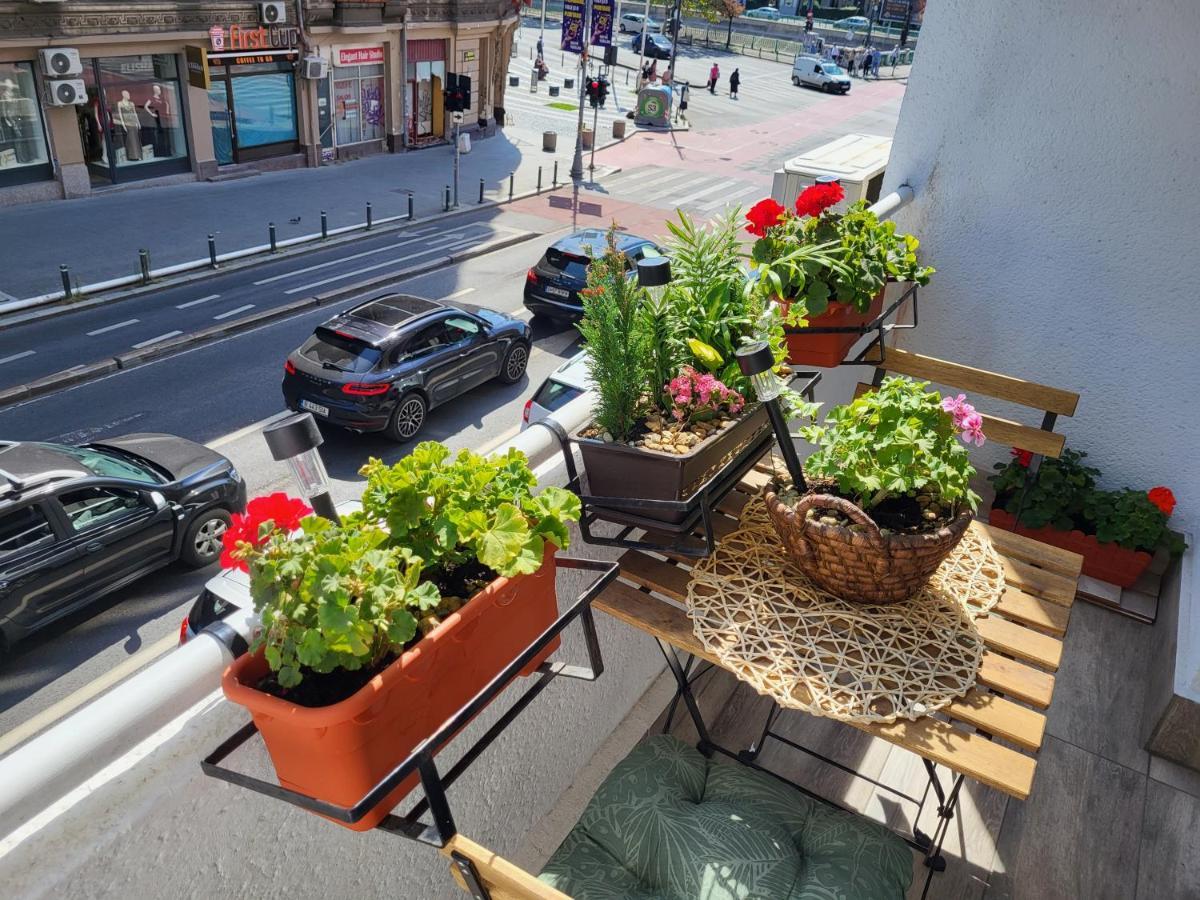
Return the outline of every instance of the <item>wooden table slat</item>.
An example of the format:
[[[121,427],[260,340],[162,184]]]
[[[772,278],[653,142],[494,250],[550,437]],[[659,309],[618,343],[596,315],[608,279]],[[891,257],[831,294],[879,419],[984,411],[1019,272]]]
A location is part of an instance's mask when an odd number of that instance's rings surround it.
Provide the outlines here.
[[[1011,620],[1047,631],[1059,638],[1065,634],[1070,616],[1070,609],[1032,595],[1013,587],[1008,587],[995,608],[997,613]]]
[[[888,725],[848,723],[863,731],[913,751],[1022,800],[1028,795],[1035,765],[1034,760],[1014,750],[958,728],[947,722],[927,716],[915,721],[901,720]],[[594,602],[595,607],[688,653],[719,665],[720,661],[695,639],[686,611],[623,582],[614,582]],[[995,695],[974,691],[979,697],[961,701],[960,711],[974,719],[973,724],[991,734],[1011,734],[1028,744],[1042,740],[1031,717],[1041,715],[1030,711],[1018,712],[1021,708]]]
[[[987,646],[1004,653],[1054,671],[1060,665],[1063,643],[1059,640],[992,615],[976,619],[976,627]]]
[[[1030,564],[1074,580],[1078,578],[1082,565],[1082,556],[1077,554],[976,520],[973,525],[989,537],[996,550],[1003,556]]]
[[[1019,704],[1011,702],[986,691],[972,689],[963,697],[953,701],[943,710],[950,716],[980,729],[996,737],[1002,738],[1032,751],[1040,749],[1044,735],[1046,720],[1044,715]]]
[[[1001,556],[1005,570],[1005,579],[1008,584],[1065,607],[1073,606],[1077,585],[1076,580],[1012,558],[1007,557]]]
[[[1043,709],[1048,708],[1052,699],[1055,677],[1051,674],[985,649],[977,676],[978,682],[1010,697]]]

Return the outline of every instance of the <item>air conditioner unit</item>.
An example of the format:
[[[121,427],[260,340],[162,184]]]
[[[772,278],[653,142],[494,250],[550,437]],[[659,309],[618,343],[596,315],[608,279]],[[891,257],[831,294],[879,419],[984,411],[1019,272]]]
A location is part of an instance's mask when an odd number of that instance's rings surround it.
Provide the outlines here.
[[[301,77],[310,80],[320,80],[326,78],[328,73],[328,61],[322,57],[312,56],[303,58],[301,66]]]
[[[83,70],[78,50],[70,48],[50,48],[40,50],[39,55],[42,72],[48,77],[57,78],[81,75]]]
[[[87,104],[87,87],[82,79],[63,79],[48,81],[46,85],[46,105],[61,107]]]
[[[286,21],[286,4],[283,2],[260,2],[258,5],[259,10],[260,22],[265,25],[280,24]]]

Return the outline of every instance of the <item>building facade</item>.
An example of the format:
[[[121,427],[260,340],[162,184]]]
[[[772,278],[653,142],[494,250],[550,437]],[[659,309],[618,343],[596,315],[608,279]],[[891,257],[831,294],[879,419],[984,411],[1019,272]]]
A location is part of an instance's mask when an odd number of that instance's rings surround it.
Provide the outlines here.
[[[77,197],[115,186],[233,177],[247,170],[315,166],[375,153],[401,151],[449,140],[455,124],[442,98],[448,75],[466,75],[471,79],[470,105],[458,124],[462,130],[489,131],[502,111],[507,68],[519,7],[511,0],[288,0],[284,2],[123,0],[0,2],[0,204]]]

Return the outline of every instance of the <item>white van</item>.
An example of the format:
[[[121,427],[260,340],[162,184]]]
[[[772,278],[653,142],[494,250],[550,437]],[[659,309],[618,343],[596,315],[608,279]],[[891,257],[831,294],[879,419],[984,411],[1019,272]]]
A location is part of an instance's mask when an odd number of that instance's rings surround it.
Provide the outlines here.
[[[792,72],[792,81],[795,86],[808,85],[830,93],[837,92],[844,94],[850,92],[851,80],[845,71],[835,63],[812,56],[798,55],[795,59]]]
[[[647,17],[640,13],[629,12],[621,14],[618,24],[620,33],[630,33],[639,34],[644,31],[654,34],[662,33],[662,23]]]

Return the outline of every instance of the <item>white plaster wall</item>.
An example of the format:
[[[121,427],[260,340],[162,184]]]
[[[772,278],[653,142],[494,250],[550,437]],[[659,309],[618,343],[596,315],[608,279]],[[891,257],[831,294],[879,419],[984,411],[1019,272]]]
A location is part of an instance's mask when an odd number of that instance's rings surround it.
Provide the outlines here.
[[[1076,390],[1082,398],[1075,418],[1061,420],[1060,429],[1103,470],[1108,487],[1170,485],[1179,501],[1173,525],[1195,533],[1200,522],[1200,466],[1197,462],[1200,321],[1198,224],[1200,185],[1200,5],[1193,0],[981,3],[931,2],[922,29],[921,50],[904,99],[887,174],[886,191],[906,181],[915,187],[916,201],[895,216],[899,227],[920,236],[925,260],[939,270],[921,299],[921,325],[902,342],[913,350]]]

